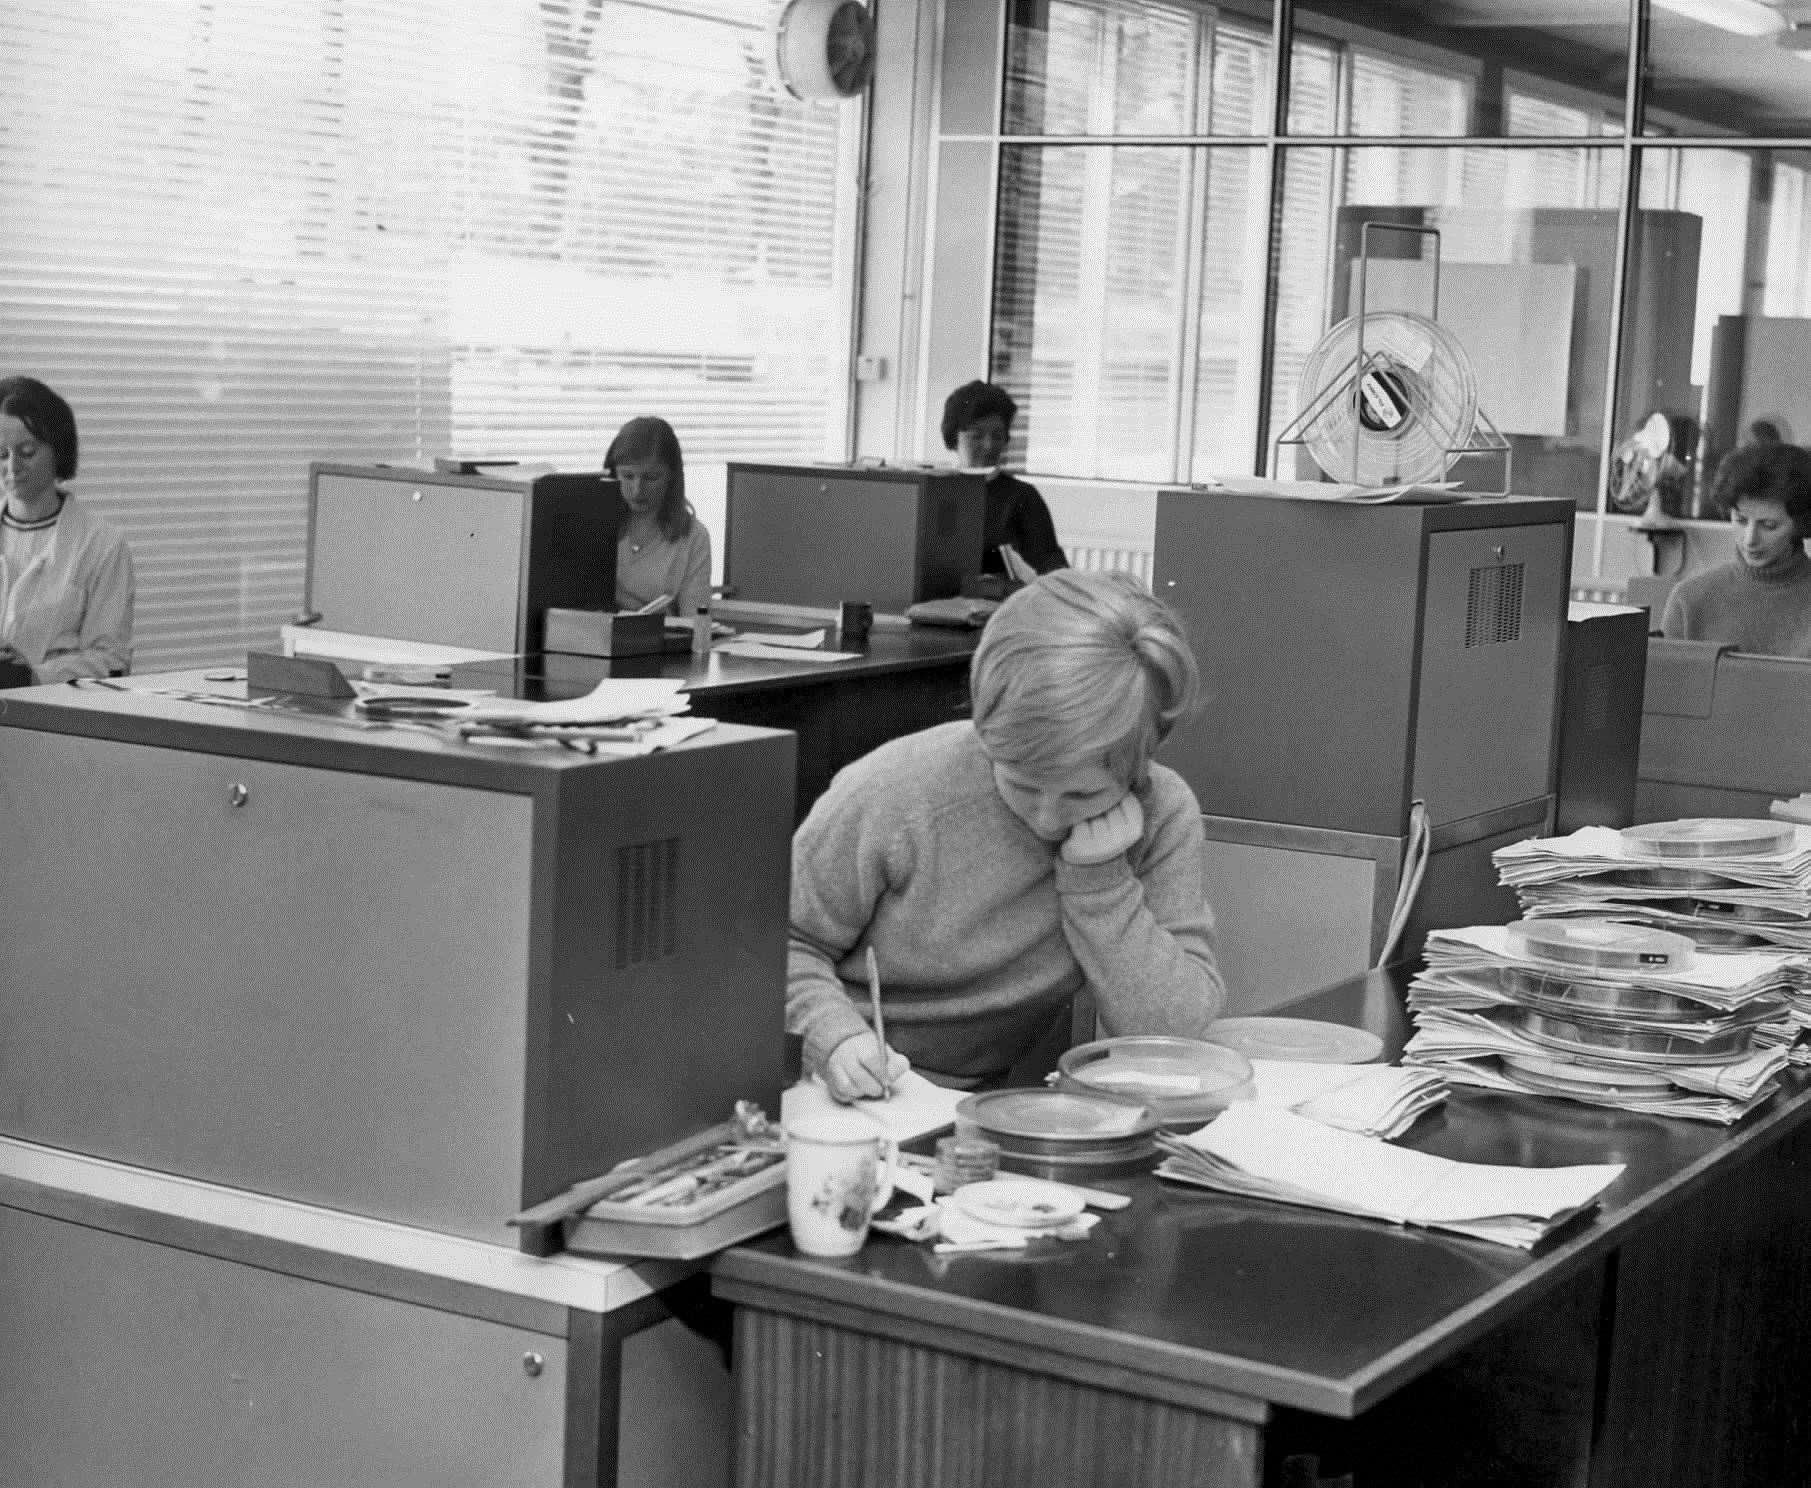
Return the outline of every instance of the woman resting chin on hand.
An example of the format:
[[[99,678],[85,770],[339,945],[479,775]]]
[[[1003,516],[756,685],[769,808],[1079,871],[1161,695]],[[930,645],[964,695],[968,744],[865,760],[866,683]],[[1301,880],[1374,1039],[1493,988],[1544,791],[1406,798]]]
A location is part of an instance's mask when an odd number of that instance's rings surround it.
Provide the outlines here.
[[[910,1064],[936,1082],[965,1089],[996,1085],[1069,1011],[1074,994],[1088,989],[1107,1032],[1200,1035],[1225,1004],[1204,894],[1200,809],[1186,783],[1150,756],[1198,695],[1196,665],[1175,616],[1131,577],[1058,570],[1013,595],[987,624],[971,670],[973,721],[945,724],[886,744],[841,771],[795,835],[787,1020],[804,1041],[805,1064],[843,1101],[878,1094]],[[887,1063],[862,1011],[868,947],[879,963],[890,1058]]]

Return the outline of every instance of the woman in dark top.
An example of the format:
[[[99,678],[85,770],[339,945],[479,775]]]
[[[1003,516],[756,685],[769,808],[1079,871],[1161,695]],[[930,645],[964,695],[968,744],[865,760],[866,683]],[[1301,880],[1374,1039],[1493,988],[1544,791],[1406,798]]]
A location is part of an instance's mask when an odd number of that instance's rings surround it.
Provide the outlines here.
[[[940,430],[946,448],[956,452],[961,468],[988,471],[983,573],[1006,573],[1001,546],[1010,546],[1038,575],[1069,566],[1058,541],[1048,509],[1037,488],[998,468],[1006,450],[1017,405],[1009,394],[999,386],[976,379],[954,390],[945,401]]]

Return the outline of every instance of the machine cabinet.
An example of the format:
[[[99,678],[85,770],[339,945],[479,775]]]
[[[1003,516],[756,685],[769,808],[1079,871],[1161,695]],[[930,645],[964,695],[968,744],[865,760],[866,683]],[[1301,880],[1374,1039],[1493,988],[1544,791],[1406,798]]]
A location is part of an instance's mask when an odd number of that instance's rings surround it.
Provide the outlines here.
[[[508,1216],[580,1179],[726,1118],[739,1097],[778,1109],[793,763],[791,736],[725,725],[671,752],[595,761],[554,749],[509,756],[408,734],[366,735],[337,722],[246,717],[229,710],[82,688],[16,691],[0,721],[0,886],[12,923],[0,946],[0,1135],[509,1246]]]

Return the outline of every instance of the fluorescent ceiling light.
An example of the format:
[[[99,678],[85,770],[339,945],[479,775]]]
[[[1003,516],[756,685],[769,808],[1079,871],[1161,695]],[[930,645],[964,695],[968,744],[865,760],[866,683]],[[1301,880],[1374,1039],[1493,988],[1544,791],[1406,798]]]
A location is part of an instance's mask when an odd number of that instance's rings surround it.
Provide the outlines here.
[[[1759,0],[1652,0],[1656,7],[1698,22],[1740,35],[1755,36],[1769,35],[1783,29],[1786,23],[1779,11]]]

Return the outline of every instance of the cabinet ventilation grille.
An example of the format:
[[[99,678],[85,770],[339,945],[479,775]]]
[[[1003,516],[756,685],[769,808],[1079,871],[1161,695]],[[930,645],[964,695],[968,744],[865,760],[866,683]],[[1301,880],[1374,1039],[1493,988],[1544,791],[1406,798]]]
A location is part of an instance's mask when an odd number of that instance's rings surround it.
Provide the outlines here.
[[[662,959],[676,952],[679,840],[675,838],[624,846],[618,849],[616,923],[616,967],[621,969]]]
[[[1514,642],[1520,637],[1524,565],[1519,562],[1494,566],[1473,568],[1470,573],[1466,621],[1465,648]]]

